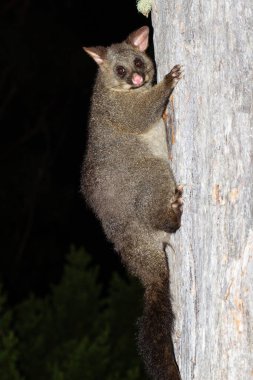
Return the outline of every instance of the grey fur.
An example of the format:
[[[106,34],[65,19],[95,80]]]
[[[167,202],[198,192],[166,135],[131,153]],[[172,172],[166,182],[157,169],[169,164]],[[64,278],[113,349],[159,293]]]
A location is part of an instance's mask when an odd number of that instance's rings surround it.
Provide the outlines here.
[[[168,233],[175,232],[180,226],[182,207],[182,188],[177,186],[169,163],[164,134],[164,126],[161,119],[174,87],[183,74],[180,65],[175,66],[160,84],[152,86],[154,72],[153,63],[145,53],[148,39],[148,27],[143,27],[129,35],[126,41],[107,47],[84,48],[96,61],[99,66],[91,103],[88,141],[81,178],[81,188],[86,200],[101,222],[107,238],[112,241],[129,272],[139,278],[145,289],[143,317],[140,321],[139,346],[147,371],[153,379],[159,380],[168,379],[179,380],[180,376],[174,357],[171,336],[173,325],[173,316],[169,294],[169,273],[163,247],[168,238]],[[119,66],[123,66],[126,72],[124,79],[116,73]],[[138,68],[134,62],[136,58],[141,59],[143,66]],[[134,75],[141,84],[136,86],[133,82]]]

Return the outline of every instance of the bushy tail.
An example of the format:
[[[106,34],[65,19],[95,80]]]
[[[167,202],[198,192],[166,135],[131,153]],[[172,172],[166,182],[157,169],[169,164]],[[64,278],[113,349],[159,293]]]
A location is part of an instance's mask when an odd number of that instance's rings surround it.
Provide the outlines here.
[[[174,317],[169,294],[169,282],[167,279],[158,283],[154,283],[145,289],[144,302],[144,308],[143,315],[139,321],[139,331],[138,342],[139,350],[143,358],[146,369],[151,378],[155,380],[179,380],[181,379],[178,367],[175,360],[172,338],[173,324]]]
[[[164,233],[160,233],[140,228],[134,225],[129,227],[124,233],[124,238],[120,240],[117,245],[117,249],[120,253],[123,261],[131,273],[139,278],[143,285],[145,290],[144,297],[144,308],[143,315],[139,321],[139,331],[138,342],[139,350],[143,358],[147,372],[153,380],[181,380],[180,374],[175,360],[172,339],[173,323],[174,317],[170,298],[169,281],[169,270],[167,264],[166,255],[163,249],[163,245]]]

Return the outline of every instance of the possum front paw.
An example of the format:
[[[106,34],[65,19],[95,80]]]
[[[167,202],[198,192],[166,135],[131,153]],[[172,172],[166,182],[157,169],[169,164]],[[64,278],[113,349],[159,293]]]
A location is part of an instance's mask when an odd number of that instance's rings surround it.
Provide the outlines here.
[[[175,232],[181,225],[181,217],[183,210],[183,197],[182,199],[183,193],[183,185],[178,185],[175,190],[175,194],[173,196],[170,200],[169,215],[169,219],[168,232]]]
[[[184,71],[184,69],[182,65],[175,65],[170,72],[170,73],[165,76],[165,78],[168,84],[173,88],[175,87],[179,80],[183,77]]]

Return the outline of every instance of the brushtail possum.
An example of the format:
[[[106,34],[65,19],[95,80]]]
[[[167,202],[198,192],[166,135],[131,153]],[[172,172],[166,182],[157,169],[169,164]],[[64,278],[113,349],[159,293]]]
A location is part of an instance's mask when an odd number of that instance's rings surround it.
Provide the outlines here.
[[[180,380],[180,374],[175,360],[171,335],[173,327],[173,314],[169,291],[169,272],[164,247],[170,233],[175,232],[180,226],[182,210],[182,187],[176,185],[169,163],[164,124],[161,119],[172,92],[182,75],[182,66],[176,65],[159,84],[153,85],[154,67],[152,62],[145,52],[148,46],[149,29],[146,25],[128,35],[125,41],[106,47],[83,47],[98,65],[98,71],[93,92],[90,113],[88,143],[82,170],[81,183],[81,190],[90,206],[101,222],[107,238],[113,243],[116,250],[130,273],[138,277],[144,287],[144,311],[139,323],[138,344],[147,372],[153,380]]]

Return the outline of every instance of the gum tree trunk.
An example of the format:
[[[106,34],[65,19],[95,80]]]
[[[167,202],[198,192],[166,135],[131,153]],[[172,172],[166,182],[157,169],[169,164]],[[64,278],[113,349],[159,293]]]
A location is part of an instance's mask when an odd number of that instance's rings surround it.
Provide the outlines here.
[[[184,211],[181,230],[172,237],[175,252],[167,251],[171,274],[171,289],[174,299],[174,309],[177,317],[174,339],[177,358],[183,380],[195,379],[200,380],[253,380],[253,99],[252,95],[253,73],[253,0],[199,1],[191,0],[154,0],[152,11],[155,53],[159,80],[176,64],[185,64],[185,77],[177,86],[170,108],[172,112],[167,123],[171,146],[171,161],[178,183],[184,184]]]

